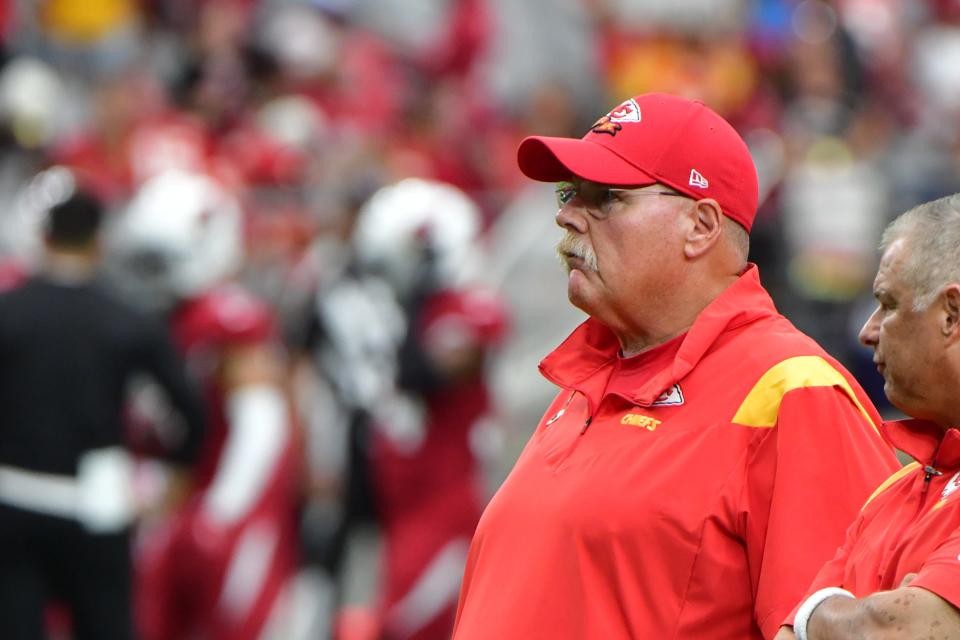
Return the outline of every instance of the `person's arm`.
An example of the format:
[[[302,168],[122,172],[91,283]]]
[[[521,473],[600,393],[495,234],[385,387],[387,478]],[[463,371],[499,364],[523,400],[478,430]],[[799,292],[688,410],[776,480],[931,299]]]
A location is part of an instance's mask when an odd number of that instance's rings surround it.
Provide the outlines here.
[[[148,319],[144,333],[142,368],[153,377],[166,394],[173,407],[183,419],[185,430],[182,438],[167,457],[172,462],[181,467],[189,466],[197,457],[206,432],[206,416],[205,407],[199,384],[192,380],[188,374],[184,360],[177,350],[166,328],[158,322]]]
[[[807,590],[807,594],[827,588],[842,584],[848,559],[852,550],[856,544],[860,534],[863,523],[863,510],[847,530],[844,545],[837,550],[835,557],[821,567],[814,580]],[[789,640],[795,638],[793,630],[793,624],[798,610],[803,601],[799,601],[786,619],[782,621],[782,626],[773,640]],[[881,487],[886,486],[886,481]]]
[[[790,389],[784,394],[773,418],[772,430],[751,459],[745,500],[748,519],[745,541],[755,592],[755,617],[766,639],[773,638],[796,603],[803,598],[820,567],[837,552],[851,523],[870,493],[899,466],[892,452],[877,433],[875,426],[842,389],[827,384]],[[764,416],[741,414],[742,424],[762,428]]]
[[[508,325],[507,311],[501,299],[484,289],[463,289],[436,292],[422,301],[422,305],[413,310],[410,320],[410,328],[401,347],[399,357],[399,385],[403,388],[417,392],[435,390],[479,375],[483,369],[487,353],[505,337]]]
[[[283,455],[290,436],[290,415],[288,399],[282,385],[283,368],[278,355],[269,343],[252,343],[228,347],[224,356],[221,373],[221,383],[224,387],[228,428],[226,443],[213,481],[203,498],[203,510],[209,519],[222,526],[228,526],[243,519],[260,499]]]
[[[787,620],[775,640],[857,640],[864,638],[883,640],[903,640],[919,638],[949,639],[960,638],[960,612],[956,605],[960,600],[960,567],[956,561],[960,550],[960,532],[953,532],[924,561],[918,572],[906,574],[897,589],[877,592],[858,599],[851,592],[835,587],[843,582],[835,576],[815,581],[810,594]],[[878,489],[878,494],[912,469],[916,468],[916,464],[906,467]]]
[[[857,640],[864,638],[879,640],[914,640],[920,638],[949,639],[960,638],[960,611],[938,595],[919,587],[906,586],[890,591],[879,592],[861,599],[835,595],[824,600],[813,610],[806,627],[806,640]]]

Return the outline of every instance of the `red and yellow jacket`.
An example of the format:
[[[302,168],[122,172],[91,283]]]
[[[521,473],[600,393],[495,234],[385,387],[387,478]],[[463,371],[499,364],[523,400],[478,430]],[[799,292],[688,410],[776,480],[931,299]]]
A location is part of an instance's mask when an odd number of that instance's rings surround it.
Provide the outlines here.
[[[910,586],[925,588],[960,608],[960,431],[951,428],[945,432],[935,424],[919,420],[905,420],[883,424],[883,430],[888,440],[916,460],[893,475],[876,490],[848,530],[845,543],[834,558],[820,570],[809,593],[828,586],[840,586],[863,598],[877,591],[896,589],[908,573],[918,574]],[[793,624],[792,614],[784,624]]]
[[[589,319],[540,364],[543,374],[562,388],[507,478],[486,509],[472,543],[458,609],[454,640],[708,639],[771,639],[818,569],[842,541],[844,531],[872,490],[899,465],[878,432],[879,416],[850,374],[777,312],[752,267],[703,311],[686,334],[633,358],[619,358],[619,344],[607,327]]]

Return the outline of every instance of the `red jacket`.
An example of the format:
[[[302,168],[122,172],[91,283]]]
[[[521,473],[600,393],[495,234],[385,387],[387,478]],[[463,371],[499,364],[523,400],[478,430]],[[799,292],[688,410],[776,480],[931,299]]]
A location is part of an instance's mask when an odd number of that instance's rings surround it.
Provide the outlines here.
[[[810,592],[829,586],[840,586],[863,598],[877,591],[896,589],[908,573],[919,574],[910,584],[933,592],[956,606],[960,606],[960,431],[952,428],[944,432],[935,424],[919,420],[888,422],[883,427],[887,439],[916,460],[892,476],[877,489],[848,530],[845,543],[834,558],[821,569]],[[793,624],[792,614],[784,624]]]
[[[633,358],[619,358],[619,343],[608,329],[591,318],[540,364],[543,374],[562,388],[508,477],[485,511],[472,543],[459,604],[454,640],[490,639],[737,639],[772,638],[820,565],[841,542],[845,528],[872,489],[899,465],[878,432],[879,417],[851,375],[777,312],[752,267],[703,311],[686,334]]]

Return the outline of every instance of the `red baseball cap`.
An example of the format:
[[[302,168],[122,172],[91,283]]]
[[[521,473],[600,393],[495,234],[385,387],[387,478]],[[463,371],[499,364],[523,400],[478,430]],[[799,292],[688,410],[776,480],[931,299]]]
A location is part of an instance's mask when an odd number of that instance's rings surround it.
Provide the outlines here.
[[[641,186],[660,182],[694,198],[714,198],[720,205],[724,214],[749,230],[755,217],[758,200],[758,181],[756,169],[746,144],[730,124],[700,101],[663,93],[650,93],[626,100],[596,122],[582,139],[535,136],[524,138],[518,149],[518,164],[523,173],[534,180],[552,182],[568,180],[573,176],[603,184]]]

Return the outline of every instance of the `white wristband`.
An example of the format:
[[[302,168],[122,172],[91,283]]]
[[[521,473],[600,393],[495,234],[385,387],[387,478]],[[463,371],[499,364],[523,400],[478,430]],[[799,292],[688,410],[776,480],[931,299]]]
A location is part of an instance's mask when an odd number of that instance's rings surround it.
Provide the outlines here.
[[[829,587],[820,590],[814,593],[805,600],[799,608],[794,620],[793,630],[797,640],[808,640],[807,629],[809,621],[813,614],[815,609],[827,599],[834,596],[841,596],[853,599],[857,599],[852,592],[838,587]]]

